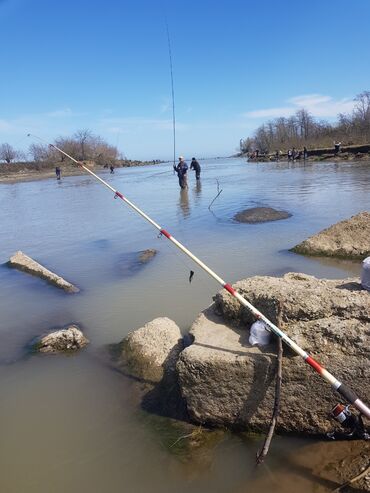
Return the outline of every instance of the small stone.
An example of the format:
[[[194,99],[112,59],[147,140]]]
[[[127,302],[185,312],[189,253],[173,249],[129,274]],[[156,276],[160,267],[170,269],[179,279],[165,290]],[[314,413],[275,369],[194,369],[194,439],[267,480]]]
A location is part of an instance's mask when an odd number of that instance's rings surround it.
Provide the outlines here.
[[[72,325],[66,328],[45,335],[36,346],[39,352],[48,353],[56,353],[68,351],[76,351],[87,345],[89,341],[78,327],[74,325]]]

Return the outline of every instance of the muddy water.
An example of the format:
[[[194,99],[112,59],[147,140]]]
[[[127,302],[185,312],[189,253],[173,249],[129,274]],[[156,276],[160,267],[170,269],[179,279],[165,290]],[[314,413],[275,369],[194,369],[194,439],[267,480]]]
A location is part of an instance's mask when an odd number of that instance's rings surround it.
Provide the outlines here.
[[[219,286],[196,269],[193,283],[187,282],[192,263],[180,255],[144,221],[89,177],[64,177],[60,183],[50,180],[0,185],[0,264],[4,263],[14,251],[21,249],[79,286],[82,291],[77,295],[67,295],[31,276],[0,266],[0,431],[0,491],[6,493],[113,492],[236,492],[257,489],[270,491],[272,483],[261,482],[253,468],[255,452],[262,439],[228,434],[202,447],[171,446],[185,432],[178,424],[145,413],[138,405],[134,385],[107,366],[100,353],[107,344],[119,341],[131,330],[158,316],[170,316],[186,331],[199,311],[210,303]],[[370,209],[370,169],[368,163],[346,164],[247,164],[241,160],[203,161],[201,183],[197,185],[191,173],[188,192],[180,192],[169,165],[116,170],[115,175],[101,174],[116,188],[122,191],[229,282],[255,274],[282,274],[289,271],[298,271],[329,278],[359,276],[360,263],[307,258],[290,253],[288,249],[309,235],[357,212]],[[311,454],[304,451],[311,446],[306,440],[279,437],[273,445],[269,462],[271,477],[284,477],[287,492],[299,479],[301,492],[314,492],[315,477],[301,472],[310,470]],[[71,322],[81,323],[91,344],[85,352],[72,356],[28,356],[25,348],[34,337],[54,327],[59,327]],[[232,218],[239,210],[255,206],[268,206],[292,212],[292,218],[277,222],[253,225],[234,223]],[[118,268],[124,256],[149,248],[157,248],[158,255],[143,268],[128,272]],[[303,457],[301,469],[285,467],[291,457],[298,453]],[[223,191],[209,212],[208,206],[217,193],[217,178]]]

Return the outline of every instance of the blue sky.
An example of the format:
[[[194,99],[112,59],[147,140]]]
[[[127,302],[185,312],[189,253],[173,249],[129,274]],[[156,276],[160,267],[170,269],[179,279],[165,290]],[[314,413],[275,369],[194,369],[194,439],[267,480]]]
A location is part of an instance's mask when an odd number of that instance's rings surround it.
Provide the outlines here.
[[[252,134],[254,129],[267,119],[290,114],[300,107],[305,107],[319,118],[332,119],[341,111],[351,111],[354,95],[370,88],[370,2],[366,0],[313,0],[309,2],[298,0],[218,0],[157,1],[141,0],[66,0],[59,2],[48,0],[0,0],[0,53],[2,65],[0,84],[0,141],[25,149],[30,142],[24,138],[29,131],[47,139],[71,135],[78,129],[87,128],[100,135],[132,159],[170,158],[172,154],[172,123],[170,73],[165,21],[167,17],[172,47],[176,109],[178,154],[202,156],[228,155],[235,152],[240,139]]]

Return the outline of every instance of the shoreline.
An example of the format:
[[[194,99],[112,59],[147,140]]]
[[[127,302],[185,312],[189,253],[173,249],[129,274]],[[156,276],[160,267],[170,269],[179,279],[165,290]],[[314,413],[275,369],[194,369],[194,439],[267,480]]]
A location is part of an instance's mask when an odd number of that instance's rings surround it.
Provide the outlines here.
[[[55,167],[41,169],[24,168],[20,170],[9,171],[7,170],[2,172],[0,164],[0,184],[12,184],[20,182],[37,181],[52,178],[56,179]],[[66,166],[62,171],[61,177],[78,176],[89,175],[84,170],[76,166]],[[149,166],[156,166],[158,163],[145,162],[145,163],[128,166],[116,166],[115,170],[123,168]],[[102,167],[96,167],[94,166],[90,168],[95,173],[100,174],[100,170],[105,174],[110,174],[109,169],[107,170]]]

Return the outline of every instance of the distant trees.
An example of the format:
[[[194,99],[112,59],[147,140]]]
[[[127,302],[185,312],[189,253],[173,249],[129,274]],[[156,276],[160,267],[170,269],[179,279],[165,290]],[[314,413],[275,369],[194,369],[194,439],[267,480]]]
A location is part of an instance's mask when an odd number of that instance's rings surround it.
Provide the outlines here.
[[[59,137],[54,142],[55,145],[75,159],[81,161],[91,160],[98,164],[102,164],[114,162],[118,157],[119,153],[117,148],[108,144],[106,141],[99,136],[95,135],[88,129],[78,130],[72,137]],[[65,161],[67,158],[56,150],[51,146],[39,144],[32,144],[29,148],[29,152],[33,160],[39,162],[48,162]]]
[[[306,109],[302,108],[289,118],[282,117],[269,121],[257,128],[253,136],[240,141],[240,152],[250,152],[258,149],[263,152],[272,152],[276,150],[286,150],[292,147],[300,148],[304,146],[311,147],[321,147],[332,146],[334,140],[349,144],[355,144],[370,143],[370,91],[365,91],[355,97],[355,106],[352,114],[339,114],[337,122],[333,124],[315,119]]]
[[[77,160],[82,161],[93,161],[100,165],[114,163],[119,157],[119,153],[117,148],[108,144],[104,139],[97,135],[95,135],[88,129],[78,130],[72,137],[59,137],[53,143],[62,150]],[[28,155],[34,162],[41,163],[53,163],[66,161],[66,157],[50,145],[46,145],[37,143],[32,143],[28,149]],[[14,149],[14,147],[7,143],[2,143],[0,146],[0,160],[9,164],[15,161],[26,160],[26,156],[24,152]]]
[[[24,159],[25,158],[24,153],[13,148],[10,144],[6,143],[4,143],[0,145],[0,161],[5,161],[9,165],[12,161]]]

